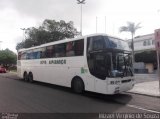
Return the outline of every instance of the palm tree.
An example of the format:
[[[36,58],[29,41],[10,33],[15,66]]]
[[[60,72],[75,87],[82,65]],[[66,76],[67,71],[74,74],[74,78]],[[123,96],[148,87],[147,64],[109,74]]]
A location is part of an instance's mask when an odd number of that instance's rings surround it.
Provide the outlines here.
[[[131,43],[132,53],[133,58],[132,56],[133,60],[132,58],[134,64],[135,61],[134,54],[134,41],[133,43],[134,39],[134,36],[137,29],[141,28],[140,24],[142,23],[138,23],[136,24],[133,22],[127,22],[127,26],[121,26],[119,30],[121,32],[130,32],[132,37],[131,41],[132,39]]]

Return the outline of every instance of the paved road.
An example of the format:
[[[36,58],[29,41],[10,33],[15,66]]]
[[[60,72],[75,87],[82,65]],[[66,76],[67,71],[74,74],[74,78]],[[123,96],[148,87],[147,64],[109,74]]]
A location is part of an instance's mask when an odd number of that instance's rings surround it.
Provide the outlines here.
[[[17,113],[15,112],[26,113],[91,113],[108,112],[112,113],[121,112],[129,112],[136,113],[143,112],[160,112],[160,99],[158,98],[151,97],[126,93],[118,95],[112,96],[106,96],[104,95],[87,92],[83,95],[79,95],[74,93],[68,88],[61,87],[53,85],[36,82],[32,84],[30,83],[25,82],[19,79],[16,79],[6,78],[0,75],[0,112],[12,112]]]

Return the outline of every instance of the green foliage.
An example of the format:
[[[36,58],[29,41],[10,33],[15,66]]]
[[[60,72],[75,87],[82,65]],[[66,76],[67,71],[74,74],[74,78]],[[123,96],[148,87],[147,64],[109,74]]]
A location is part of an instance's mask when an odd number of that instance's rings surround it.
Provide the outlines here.
[[[40,45],[46,43],[55,41],[60,40],[67,38],[72,38],[76,36],[77,35],[79,35],[79,32],[74,28],[73,23],[72,21],[71,21],[67,23],[66,22],[62,20],[59,22],[58,22],[54,20],[50,20],[46,19],[42,24],[39,28],[32,27],[25,30],[26,38],[26,40],[21,42],[17,44],[16,48],[17,50],[23,48],[28,48],[34,46]]]
[[[156,55],[156,51],[143,51],[145,52],[137,53],[135,55],[135,61],[138,62],[151,63],[156,63],[156,59],[157,59]]]
[[[141,28],[140,24],[142,23],[135,24],[134,22],[127,22],[127,26],[124,26],[120,27],[119,31],[122,32],[129,32],[134,35],[137,29]]]
[[[16,64],[17,57],[16,54],[8,49],[4,49],[6,50],[1,50],[0,53],[0,64],[4,65],[5,66],[9,65]]]
[[[134,52],[134,37],[135,33],[137,30],[137,29],[141,28],[140,23],[136,24],[133,22],[127,22],[127,26],[123,26],[119,28],[119,31],[122,32],[130,32],[131,34],[132,40],[131,38],[132,42],[131,40],[131,46],[133,58],[132,57],[133,63],[135,62],[135,58],[134,55],[135,57]]]

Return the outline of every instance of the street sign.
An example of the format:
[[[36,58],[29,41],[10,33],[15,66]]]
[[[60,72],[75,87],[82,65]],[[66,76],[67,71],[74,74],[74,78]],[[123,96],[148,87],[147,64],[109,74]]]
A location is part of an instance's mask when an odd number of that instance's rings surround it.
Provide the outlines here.
[[[156,29],[154,34],[155,36],[155,46],[157,50],[160,49],[160,29]]]

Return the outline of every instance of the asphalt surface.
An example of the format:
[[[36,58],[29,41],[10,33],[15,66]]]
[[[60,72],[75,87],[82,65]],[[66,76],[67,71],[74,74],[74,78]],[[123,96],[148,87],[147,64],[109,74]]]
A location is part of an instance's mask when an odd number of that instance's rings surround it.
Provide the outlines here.
[[[5,77],[2,75],[0,75],[0,112],[24,113],[98,113],[102,112],[107,113],[141,113],[139,112],[146,113],[152,113],[150,112],[159,113],[160,111],[160,100],[159,98],[151,97],[140,95],[127,93],[115,95],[113,96],[109,95],[105,95],[88,92],[86,92],[82,95],[73,93],[71,89],[67,88],[39,82],[30,83],[23,81],[19,79],[16,79]]]
[[[114,96],[110,95],[104,95],[88,92],[83,93],[85,94],[77,94],[73,93],[71,89],[67,88],[39,82],[29,83],[24,81],[20,79],[16,79],[7,77],[0,75],[0,112],[9,112],[30,113],[93,113],[106,112],[110,113],[123,112],[129,112],[133,113],[144,112],[151,112],[147,110],[160,112],[160,100],[159,98],[151,97],[140,95],[127,93],[115,95]]]

